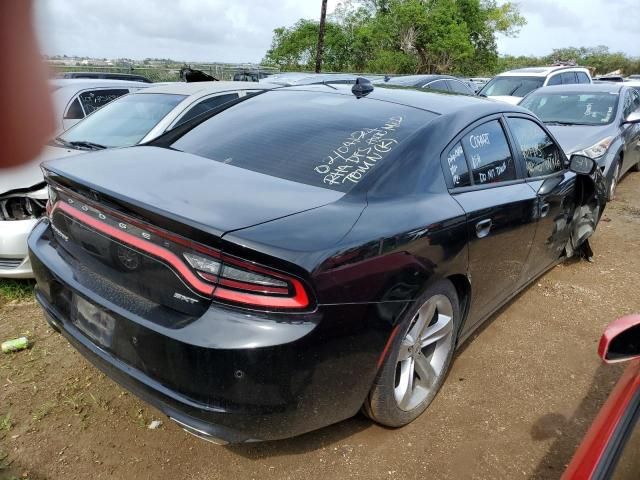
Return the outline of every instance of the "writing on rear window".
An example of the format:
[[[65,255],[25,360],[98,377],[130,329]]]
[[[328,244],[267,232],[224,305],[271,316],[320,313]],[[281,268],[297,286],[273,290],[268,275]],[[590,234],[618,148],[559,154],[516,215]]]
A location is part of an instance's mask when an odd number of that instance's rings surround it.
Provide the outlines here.
[[[447,157],[447,163],[453,182],[454,187],[461,187],[469,185],[469,174],[463,148],[459,141],[450,151]]]
[[[346,183],[357,184],[363,177],[377,162],[385,157],[399,143],[394,134],[402,125],[403,117],[397,115],[389,118],[384,125],[374,128],[366,128],[352,132],[338,147],[331,151],[320,165],[315,166],[314,171],[321,176],[323,183],[330,185],[338,185]]]

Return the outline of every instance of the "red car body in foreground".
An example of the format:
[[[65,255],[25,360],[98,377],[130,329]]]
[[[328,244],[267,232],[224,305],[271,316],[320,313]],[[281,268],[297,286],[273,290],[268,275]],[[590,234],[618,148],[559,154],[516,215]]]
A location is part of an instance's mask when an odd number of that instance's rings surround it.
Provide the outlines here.
[[[640,478],[640,315],[630,315],[617,320],[608,326],[600,341],[598,353],[606,363],[614,363],[628,360],[630,363],[591,426],[563,476],[563,480],[590,480],[603,479],[636,480]]]

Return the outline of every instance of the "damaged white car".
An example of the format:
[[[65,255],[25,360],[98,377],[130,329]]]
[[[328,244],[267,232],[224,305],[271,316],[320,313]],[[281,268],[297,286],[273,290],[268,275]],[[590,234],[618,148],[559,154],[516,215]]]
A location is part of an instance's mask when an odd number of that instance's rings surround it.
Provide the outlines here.
[[[253,93],[274,88],[276,86],[251,82],[217,82],[175,83],[149,87],[121,97],[104,106],[53,139],[37,159],[26,166],[5,170],[0,174],[0,278],[29,278],[33,276],[28,256],[26,239],[37,220],[46,213],[47,192],[40,166],[40,162],[107,148],[120,148],[136,145],[153,139],[174,128],[184,125],[198,116]],[[139,84],[146,87],[150,84]]]

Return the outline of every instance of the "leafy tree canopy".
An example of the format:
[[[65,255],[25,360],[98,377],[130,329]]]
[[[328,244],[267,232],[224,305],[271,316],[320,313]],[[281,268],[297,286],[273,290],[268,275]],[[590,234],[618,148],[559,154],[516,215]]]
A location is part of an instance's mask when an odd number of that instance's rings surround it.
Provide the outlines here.
[[[621,68],[627,74],[640,72],[640,59],[628,57],[619,52],[610,52],[606,46],[555,49],[549,55],[541,57],[523,56],[498,56],[496,35],[516,36],[526,21],[520,14],[517,4],[509,2],[498,4],[496,0],[344,0],[327,19],[323,65],[324,71],[343,71],[389,73],[446,73],[475,76],[488,75],[515,68],[550,64],[556,61],[572,61],[591,68],[601,75]],[[271,46],[262,62],[279,67],[282,71],[314,70],[319,25],[317,21],[301,19],[292,26],[275,28]]]
[[[373,71],[389,73],[452,73],[471,74],[495,69],[498,63],[496,34],[514,36],[527,21],[520,15],[516,4],[509,2],[500,5],[494,0],[345,0],[328,19],[326,26],[324,71]],[[290,27],[282,27],[275,29],[271,47],[263,62],[279,67],[283,70],[309,70],[315,63],[315,52],[318,30],[318,21],[302,19]]]

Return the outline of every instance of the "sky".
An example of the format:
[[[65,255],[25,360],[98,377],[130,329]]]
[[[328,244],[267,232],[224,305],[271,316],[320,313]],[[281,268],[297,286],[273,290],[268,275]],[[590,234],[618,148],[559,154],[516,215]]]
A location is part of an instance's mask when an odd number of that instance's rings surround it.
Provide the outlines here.
[[[291,25],[301,18],[320,18],[320,0],[280,0],[270,2],[259,0],[36,0],[36,23],[43,53],[51,55],[60,54],[96,57],[143,59],[149,57],[199,62],[259,62],[269,48],[274,28]],[[498,37],[498,47],[501,54],[524,55],[546,55],[555,47],[607,45],[613,51],[622,51],[633,56],[640,56],[640,10],[637,6],[638,0],[519,0],[521,12],[529,21],[516,38]],[[339,0],[328,0],[328,11],[332,12]]]

